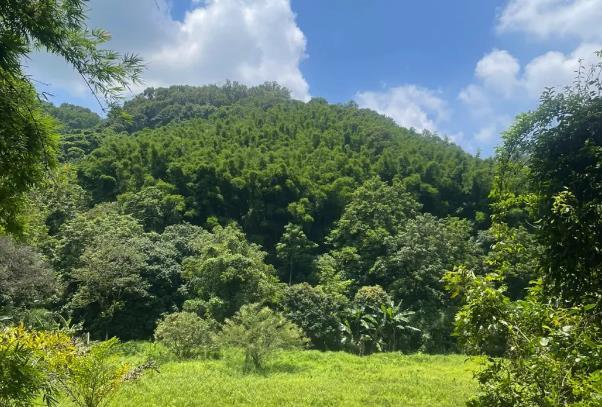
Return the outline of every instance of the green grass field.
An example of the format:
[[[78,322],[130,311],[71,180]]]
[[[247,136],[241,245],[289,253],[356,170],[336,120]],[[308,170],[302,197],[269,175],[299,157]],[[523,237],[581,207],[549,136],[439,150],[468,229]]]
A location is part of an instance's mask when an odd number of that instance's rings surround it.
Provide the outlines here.
[[[461,406],[475,391],[476,385],[471,375],[477,367],[477,362],[460,355],[422,355],[378,354],[366,357],[360,357],[340,352],[297,351],[293,352],[282,352],[273,358],[262,373],[242,373],[240,355],[229,354],[223,360],[209,361],[169,362],[160,366],[160,373],[148,372],[140,381],[127,384],[112,401],[111,406],[228,406],[233,405],[256,406],[290,406],[294,405],[325,406]]]

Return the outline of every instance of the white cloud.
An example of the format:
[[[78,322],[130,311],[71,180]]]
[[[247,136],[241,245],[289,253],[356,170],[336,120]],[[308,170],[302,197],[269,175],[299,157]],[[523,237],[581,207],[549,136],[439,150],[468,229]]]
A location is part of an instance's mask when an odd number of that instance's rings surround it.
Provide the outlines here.
[[[466,114],[475,125],[475,130],[471,138],[473,143],[480,146],[492,146],[499,139],[499,135],[511,124],[513,116],[520,112],[536,107],[538,99],[545,88],[550,87],[560,88],[571,84],[575,77],[580,58],[585,67],[597,61],[594,52],[602,48],[601,44],[588,44],[577,47],[573,52],[566,54],[556,51],[547,52],[534,58],[523,66],[506,50],[494,50],[477,62],[475,69],[475,82],[468,85],[459,92],[458,99],[462,102]]]
[[[356,94],[355,99],[360,107],[372,109],[391,118],[401,126],[409,128],[412,127],[420,131],[424,130],[437,131],[439,123],[447,118],[448,114],[447,106],[444,100],[431,90],[413,85],[405,85],[403,86],[395,87],[382,91],[372,91],[360,92]]]
[[[472,109],[473,114],[480,116],[487,116],[493,113],[490,96],[486,91],[483,86],[475,84],[470,84],[461,90],[458,96],[459,100]]]
[[[506,97],[510,97],[514,92],[517,85],[517,76],[520,70],[519,62],[506,50],[501,50],[495,49],[477,62],[475,73],[476,77],[483,81],[487,87]]]
[[[541,39],[549,39],[571,37],[584,41],[602,41],[602,0],[511,0],[499,15],[498,28],[499,32],[522,32],[533,35]]]
[[[537,100],[546,87],[554,87],[558,88],[570,85],[574,79],[580,62],[586,67],[598,61],[594,51],[602,49],[602,44],[584,43],[569,54],[565,54],[558,51],[550,51],[534,58],[526,64],[522,70],[517,60],[506,50],[494,50],[477,62],[475,70],[475,76],[478,81],[465,87],[459,94],[459,99],[466,104],[482,112],[492,112],[491,105],[501,94],[511,101],[519,99]]]
[[[186,13],[182,21],[174,20],[170,15],[170,3],[165,0],[91,0],[89,4],[89,26],[101,27],[112,33],[113,39],[107,46],[121,52],[134,52],[143,57],[147,68],[143,75],[145,86],[166,86],[174,84],[199,85],[224,81],[228,79],[250,85],[254,85],[269,81],[275,81],[291,90],[293,97],[304,100],[309,99],[309,87],[298,66],[305,56],[306,42],[304,35],[296,24],[289,0],[210,0],[195,3],[192,10]],[[61,60],[47,54],[36,53],[29,64],[29,73],[37,79],[62,88],[67,88],[72,94],[80,94],[83,88],[81,81]]]
[[[587,43],[581,45],[570,54],[566,55],[557,51],[550,51],[531,60],[525,67],[523,80],[523,85],[531,98],[537,98],[546,87],[563,87],[569,85],[575,78],[576,72],[579,67],[580,59],[582,63],[586,67],[596,62],[595,51],[602,49],[602,44],[595,44]]]

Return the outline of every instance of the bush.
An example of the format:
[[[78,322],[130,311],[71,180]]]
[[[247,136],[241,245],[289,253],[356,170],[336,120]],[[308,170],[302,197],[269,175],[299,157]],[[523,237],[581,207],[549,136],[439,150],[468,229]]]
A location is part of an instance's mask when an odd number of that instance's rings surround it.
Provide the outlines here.
[[[59,380],[61,388],[75,405],[81,407],[97,407],[105,405],[126,380],[137,378],[130,375],[136,369],[131,369],[129,365],[121,362],[116,358],[117,346],[119,342],[115,337],[107,341],[101,342],[94,345],[84,353],[73,359],[69,364],[69,374]]]
[[[23,326],[0,329],[0,406],[29,406],[36,397],[41,396],[50,403],[54,400],[54,395],[57,390],[57,379],[67,372],[68,363],[77,355],[76,349],[69,336],[60,332],[38,332],[26,330]]]
[[[98,343],[89,348],[84,348],[63,331],[48,332],[27,330],[23,326],[3,328],[0,332],[0,406],[15,407],[32,405],[33,401],[40,397],[50,406],[57,404],[56,395],[62,391],[78,407],[97,407],[105,404],[125,381],[137,379],[151,364],[145,364],[132,369],[126,364],[120,362],[116,356],[118,340],[114,338],[110,340]]]
[[[165,316],[158,324],[154,335],[156,341],[163,344],[175,354],[178,358],[186,358],[201,357],[205,358],[218,356],[219,350],[216,342],[217,322],[209,318],[204,319],[191,312],[177,312]]]
[[[314,287],[306,283],[302,283],[288,287],[285,292],[283,304],[285,316],[300,327],[309,338],[313,347],[322,350],[336,350],[340,347],[341,337],[341,322],[340,315],[342,307],[334,299],[323,292],[320,288]]]
[[[29,406],[36,396],[44,388],[45,382],[44,372],[36,368],[35,357],[32,351],[22,346],[13,344],[0,346],[0,405],[5,406]]]
[[[262,368],[267,357],[277,349],[293,349],[302,347],[307,342],[300,329],[281,314],[258,304],[243,305],[240,310],[230,319],[226,320],[222,331],[221,340],[223,344],[245,349],[245,370]]]

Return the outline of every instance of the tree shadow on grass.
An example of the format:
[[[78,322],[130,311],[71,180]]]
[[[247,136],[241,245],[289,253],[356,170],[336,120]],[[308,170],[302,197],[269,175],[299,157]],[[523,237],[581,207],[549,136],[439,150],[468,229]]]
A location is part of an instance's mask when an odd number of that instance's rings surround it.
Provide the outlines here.
[[[298,373],[307,369],[304,367],[290,362],[280,361],[276,361],[271,363],[267,366],[261,368],[261,374],[266,376],[274,373],[278,373],[293,374]]]
[[[225,361],[226,365],[230,370],[242,375],[254,375],[266,377],[275,374],[295,374],[307,369],[306,367],[293,363],[285,361],[279,361],[277,360],[266,363],[266,365],[258,368],[257,367],[245,365],[243,360],[234,358],[230,358]]]

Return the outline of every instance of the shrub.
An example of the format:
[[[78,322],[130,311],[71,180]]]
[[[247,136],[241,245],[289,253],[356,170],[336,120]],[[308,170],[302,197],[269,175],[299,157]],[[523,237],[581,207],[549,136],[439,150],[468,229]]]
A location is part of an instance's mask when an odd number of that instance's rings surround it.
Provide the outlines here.
[[[0,405],[5,406],[28,406],[36,396],[44,387],[45,382],[44,372],[36,368],[35,357],[30,349],[14,344],[8,345],[0,346]]]
[[[343,330],[343,346],[347,350],[361,355],[380,352],[401,350],[405,352],[416,351],[422,343],[427,333],[416,327],[416,312],[401,308],[401,303],[395,304],[390,295],[379,285],[363,286],[356,292],[350,308],[348,309],[342,326]]]
[[[69,336],[61,332],[38,332],[26,330],[23,326],[4,328],[0,332],[0,406],[29,406],[35,398],[41,395],[48,403],[52,403],[57,389],[57,379],[66,373],[68,364],[76,357],[76,349]]]
[[[178,358],[191,358],[199,356],[205,358],[218,356],[219,350],[216,341],[217,322],[209,318],[204,319],[191,312],[177,312],[165,316],[158,324],[154,334],[155,340],[164,345],[174,353]]]
[[[62,390],[77,407],[98,407],[106,404],[111,397],[119,388],[124,381],[137,379],[151,364],[142,365],[132,369],[126,364],[121,363],[115,356],[117,349],[118,340],[114,338],[110,340],[96,344],[90,348],[85,348],[74,341],[69,335],[61,331],[48,332],[27,330],[22,326],[0,329],[0,406],[30,406],[35,399],[41,396],[47,405],[57,405],[55,395]]]
[[[336,302],[336,300],[326,294],[318,287],[313,287],[307,283],[303,283],[288,287],[285,292],[283,304],[285,316],[300,327],[309,338],[314,347],[321,350],[335,350],[340,347],[341,335],[341,331],[340,327],[341,323],[340,315],[342,306]]]
[[[126,380],[130,379],[132,370],[128,364],[122,363],[116,358],[117,346],[119,342],[116,337],[94,345],[84,353],[79,355],[70,362],[68,375],[59,377],[60,387],[75,405],[81,407],[97,407],[106,405],[111,398]]]
[[[495,287],[501,278],[490,275],[484,277],[476,276],[462,268],[446,277],[449,289],[455,292],[462,289],[464,303],[457,315],[455,331],[465,349],[472,353],[484,353],[500,357],[488,357],[483,369],[475,375],[480,386],[478,394],[467,404],[474,407],[495,406],[596,406],[601,403],[602,369],[602,329],[599,322],[602,316],[599,303],[572,307],[565,307],[551,302],[543,303],[541,280],[532,283],[525,300],[511,301],[505,294],[505,286]]]
[[[245,370],[262,368],[267,357],[277,349],[292,349],[301,347],[307,342],[300,329],[281,314],[258,304],[243,305],[240,310],[230,319],[226,320],[222,332],[221,339],[223,344],[245,349]]]

